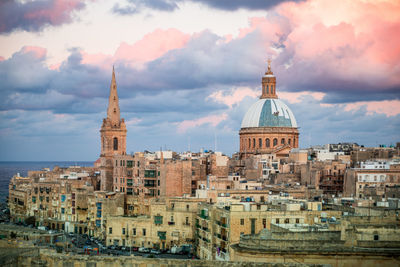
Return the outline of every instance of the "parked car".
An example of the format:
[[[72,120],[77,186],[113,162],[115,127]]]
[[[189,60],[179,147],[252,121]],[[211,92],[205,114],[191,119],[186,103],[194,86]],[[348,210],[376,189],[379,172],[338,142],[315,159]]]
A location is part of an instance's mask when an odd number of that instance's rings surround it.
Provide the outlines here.
[[[149,248],[141,247],[138,249],[139,252],[148,253],[150,252],[150,249]]]
[[[161,254],[161,251],[157,249],[151,249],[150,253],[155,254]]]

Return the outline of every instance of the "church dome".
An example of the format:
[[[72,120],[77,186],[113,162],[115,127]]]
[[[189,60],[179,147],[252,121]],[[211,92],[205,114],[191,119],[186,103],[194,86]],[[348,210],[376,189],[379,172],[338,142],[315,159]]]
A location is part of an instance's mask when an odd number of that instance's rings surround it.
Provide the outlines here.
[[[290,127],[297,128],[297,123],[292,111],[290,109],[284,102],[277,98],[263,98],[265,99],[260,99],[249,108],[242,121],[241,128],[258,127]]]

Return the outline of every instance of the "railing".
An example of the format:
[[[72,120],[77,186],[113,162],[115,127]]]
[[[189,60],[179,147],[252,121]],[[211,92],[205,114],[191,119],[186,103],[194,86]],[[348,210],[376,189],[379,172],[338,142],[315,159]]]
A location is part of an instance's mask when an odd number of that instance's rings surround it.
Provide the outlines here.
[[[203,214],[198,215],[203,219],[204,219],[208,220],[209,218],[209,217]]]

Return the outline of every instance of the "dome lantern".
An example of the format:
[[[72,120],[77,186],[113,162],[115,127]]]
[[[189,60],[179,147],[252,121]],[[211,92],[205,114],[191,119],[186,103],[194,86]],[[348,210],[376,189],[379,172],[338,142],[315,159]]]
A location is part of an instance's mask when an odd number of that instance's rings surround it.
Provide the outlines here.
[[[271,69],[271,59],[268,59],[268,66],[267,70],[262,78],[262,94],[260,97],[260,99],[271,98],[278,98],[276,94],[276,78]]]

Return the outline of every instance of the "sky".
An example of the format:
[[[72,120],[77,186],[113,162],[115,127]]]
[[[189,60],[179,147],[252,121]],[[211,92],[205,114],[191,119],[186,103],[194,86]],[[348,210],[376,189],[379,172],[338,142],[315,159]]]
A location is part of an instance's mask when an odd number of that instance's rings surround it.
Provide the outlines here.
[[[400,1],[378,0],[270,0],[218,0],[28,0],[22,1],[2,0],[0,6],[0,161],[39,161],[52,160],[95,161],[100,155],[100,127],[106,112],[113,65],[115,69],[121,113],[127,125],[127,153],[148,150],[170,149],[179,152],[190,150],[215,149],[229,155],[238,151],[240,125],[245,113],[261,94],[261,78],[266,70],[267,59],[272,58],[272,69],[277,78],[277,95],[292,109],[300,129],[300,147],[342,142],[355,142],[364,146],[393,145],[400,140]]]

